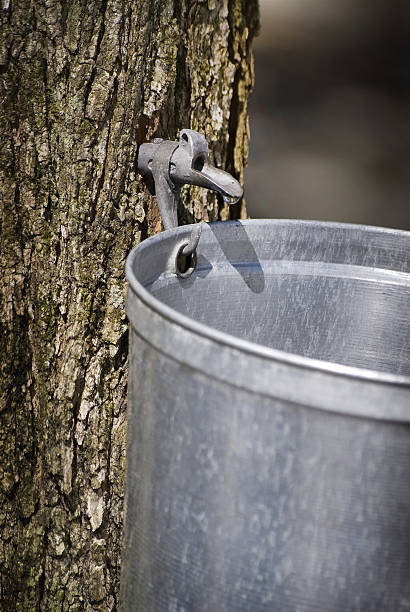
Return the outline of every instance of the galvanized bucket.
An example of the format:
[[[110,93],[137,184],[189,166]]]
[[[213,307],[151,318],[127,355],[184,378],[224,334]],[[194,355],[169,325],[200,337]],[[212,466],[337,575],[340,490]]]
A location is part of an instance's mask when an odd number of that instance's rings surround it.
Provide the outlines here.
[[[402,231],[332,223],[255,220],[204,225],[195,256],[181,257],[181,248],[188,242],[192,225],[172,229],[145,241],[131,252],[127,262],[130,349],[125,544],[121,599],[125,611],[300,612],[332,611],[397,612],[410,610],[410,234]]]

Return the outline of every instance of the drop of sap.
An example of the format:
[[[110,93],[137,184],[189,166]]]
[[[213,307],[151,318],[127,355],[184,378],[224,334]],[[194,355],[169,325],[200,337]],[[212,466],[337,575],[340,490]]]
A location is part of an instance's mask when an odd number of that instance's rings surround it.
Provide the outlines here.
[[[232,205],[236,203],[240,200],[240,197],[235,197],[227,195],[223,195],[223,200],[230,205]]]

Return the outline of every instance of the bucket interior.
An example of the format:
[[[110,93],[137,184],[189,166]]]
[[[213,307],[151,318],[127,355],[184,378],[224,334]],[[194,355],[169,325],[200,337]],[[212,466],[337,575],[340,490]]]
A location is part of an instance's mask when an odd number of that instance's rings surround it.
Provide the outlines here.
[[[203,232],[198,249],[196,269],[188,278],[181,278],[164,270],[178,240],[165,237],[150,250],[147,245],[141,260],[137,258],[133,269],[139,281],[159,301],[202,324],[251,342],[301,356],[398,375],[410,375],[410,272],[409,265],[410,233],[354,226],[308,222],[249,221],[208,225]]]

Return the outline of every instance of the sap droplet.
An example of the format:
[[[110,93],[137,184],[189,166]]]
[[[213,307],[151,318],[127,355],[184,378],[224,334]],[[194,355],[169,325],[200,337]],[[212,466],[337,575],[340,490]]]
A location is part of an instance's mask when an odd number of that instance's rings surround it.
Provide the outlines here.
[[[232,205],[236,203],[240,200],[240,197],[234,197],[227,195],[223,195],[223,200],[230,205]]]

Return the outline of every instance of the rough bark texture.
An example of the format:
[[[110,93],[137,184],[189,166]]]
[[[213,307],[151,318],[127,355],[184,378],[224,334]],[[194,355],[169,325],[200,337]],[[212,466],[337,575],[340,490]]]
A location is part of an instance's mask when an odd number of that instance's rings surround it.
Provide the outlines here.
[[[92,0],[3,0],[1,12],[3,41],[0,49],[2,204],[0,278],[2,298],[0,428],[0,608],[4,610],[117,610],[122,521],[127,357],[124,266],[126,254],[139,241],[161,228],[156,206],[140,180],[135,165],[138,144],[157,136],[175,139],[181,127],[190,127],[206,134],[216,163],[240,177],[247,154],[247,100],[252,81],[250,45],[257,23],[257,0]],[[180,222],[225,218],[230,214],[223,202],[196,189],[184,192]]]

